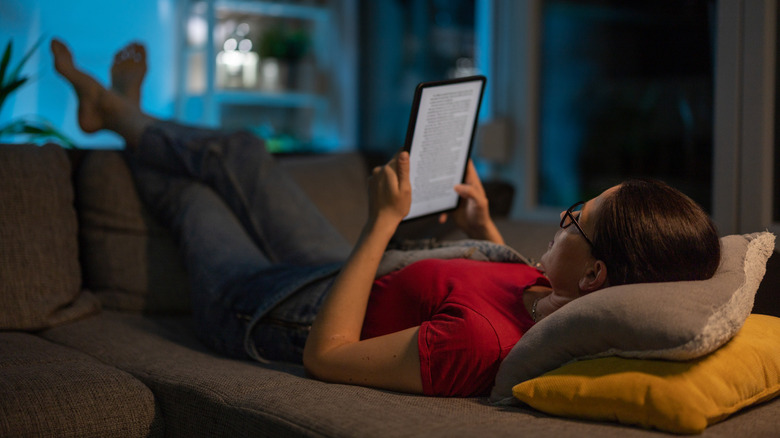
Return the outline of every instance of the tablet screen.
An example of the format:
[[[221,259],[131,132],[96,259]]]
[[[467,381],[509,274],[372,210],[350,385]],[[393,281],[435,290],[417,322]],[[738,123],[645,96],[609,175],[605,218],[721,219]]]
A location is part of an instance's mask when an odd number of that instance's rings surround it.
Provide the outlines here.
[[[410,154],[410,178],[412,186],[412,202],[410,211],[405,220],[452,210],[458,206],[459,198],[453,187],[463,181],[477,123],[477,119],[486,78],[482,76],[469,77],[443,81],[422,83],[416,89],[406,140],[405,148]]]

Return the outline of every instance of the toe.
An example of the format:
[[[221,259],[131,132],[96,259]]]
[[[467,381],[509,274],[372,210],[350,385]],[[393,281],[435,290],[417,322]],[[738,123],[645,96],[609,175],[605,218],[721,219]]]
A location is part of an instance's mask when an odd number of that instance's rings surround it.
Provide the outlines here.
[[[64,70],[69,69],[73,67],[73,63],[71,54],[68,48],[61,41],[54,39],[51,42],[50,46],[54,59],[55,67],[59,72],[63,73]]]

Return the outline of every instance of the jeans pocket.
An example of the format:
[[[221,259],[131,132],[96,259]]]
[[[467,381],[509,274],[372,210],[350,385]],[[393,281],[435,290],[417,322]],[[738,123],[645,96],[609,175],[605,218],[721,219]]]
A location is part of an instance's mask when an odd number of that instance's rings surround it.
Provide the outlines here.
[[[255,327],[252,334],[252,339],[259,355],[265,359],[273,361],[281,361],[302,364],[303,350],[311,328],[311,325],[279,320],[270,317],[262,319]]]

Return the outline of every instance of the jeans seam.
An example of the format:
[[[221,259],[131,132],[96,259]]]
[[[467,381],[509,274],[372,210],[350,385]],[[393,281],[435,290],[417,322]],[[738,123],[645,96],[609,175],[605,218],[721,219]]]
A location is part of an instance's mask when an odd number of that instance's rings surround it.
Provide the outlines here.
[[[232,193],[240,204],[243,215],[247,221],[255,241],[263,254],[274,264],[280,261],[265,238],[249,209],[249,204],[246,199],[244,192],[239,189],[240,185],[235,179],[234,175],[226,164],[221,150],[215,150],[210,148],[215,158],[222,170],[223,174],[227,176],[226,180]],[[221,193],[219,189],[215,187],[217,193]],[[213,181],[212,185],[216,185]]]

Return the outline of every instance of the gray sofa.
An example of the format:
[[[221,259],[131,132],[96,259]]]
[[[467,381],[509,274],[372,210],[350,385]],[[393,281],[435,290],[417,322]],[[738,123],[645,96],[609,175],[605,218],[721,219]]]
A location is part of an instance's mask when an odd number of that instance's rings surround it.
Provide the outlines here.
[[[308,380],[300,366],[278,363],[268,365],[225,358],[207,349],[194,336],[190,321],[187,280],[176,247],[168,233],[150,218],[140,203],[120,154],[111,150],[67,153],[55,146],[36,147],[0,145],[0,288],[0,437],[252,436],[425,437],[477,436],[582,437],[596,436],[647,437],[667,434],[610,423],[598,423],[552,417],[527,407],[492,406],[484,398],[432,398]],[[286,158],[281,161],[344,234],[354,241],[365,216],[365,161],[357,154]],[[745,410],[705,430],[704,437],[780,437],[780,398]],[[556,226],[498,220],[509,244],[531,257],[540,255]],[[776,266],[771,266],[759,294],[763,312],[778,315]],[[459,237],[451,230],[445,230],[446,237]]]

